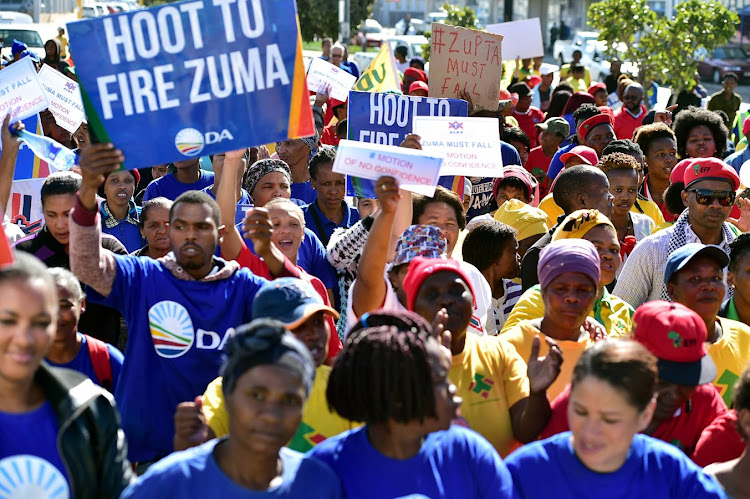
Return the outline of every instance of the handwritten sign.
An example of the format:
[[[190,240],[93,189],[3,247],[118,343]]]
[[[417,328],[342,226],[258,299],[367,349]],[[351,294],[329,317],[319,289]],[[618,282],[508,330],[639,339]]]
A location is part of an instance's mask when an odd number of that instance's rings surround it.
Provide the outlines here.
[[[440,175],[463,175],[473,177],[502,177],[502,158],[498,118],[467,118],[423,117],[417,116],[414,121],[413,131],[422,138],[421,143],[424,152],[444,159]]]
[[[334,172],[350,175],[365,179],[374,180],[387,175],[396,178],[403,189],[429,196],[433,196],[438,180],[442,159],[417,150],[390,146],[368,144],[344,139],[340,141],[333,167]]]
[[[307,76],[307,82],[309,90],[317,92],[323,91],[325,86],[330,84],[330,96],[334,99],[341,101],[346,101],[349,92],[357,79],[356,77],[345,70],[316,57],[312,61],[309,68]]]
[[[502,51],[505,60],[513,60],[518,57],[522,58],[531,58],[544,56],[544,48],[539,17],[522,20],[495,24],[486,26],[487,33],[499,34],[503,36]]]
[[[461,100],[399,95],[387,93],[363,92],[352,91],[349,95],[348,118],[348,137],[352,140],[387,145],[398,146],[412,130],[412,122],[415,116],[459,116],[466,117],[468,113],[468,102]]]
[[[76,69],[93,142],[110,141],[123,151],[126,169],[184,160],[254,145],[313,135],[315,131],[308,95],[295,0],[268,0],[226,1],[190,0],[69,23],[70,45],[76,56]],[[260,113],[263,119],[248,119]]]
[[[85,118],[85,114],[78,84],[58,71],[45,64],[39,72],[38,75],[39,82],[47,93],[49,104],[49,109],[55,117],[56,123],[66,130],[72,133],[76,132]]]
[[[459,91],[466,91],[470,94],[476,109],[497,110],[502,66],[501,46],[503,39],[502,35],[490,34],[485,32],[436,23],[432,23],[429,97],[447,97],[460,98]]]
[[[48,102],[45,91],[38,81],[36,69],[33,63],[29,57],[24,57],[0,71],[0,121],[9,113],[14,121],[26,119],[48,108]]]

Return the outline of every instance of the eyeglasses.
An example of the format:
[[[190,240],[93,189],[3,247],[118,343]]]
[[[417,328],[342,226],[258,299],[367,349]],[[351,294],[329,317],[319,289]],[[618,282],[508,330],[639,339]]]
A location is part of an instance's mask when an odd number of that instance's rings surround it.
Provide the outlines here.
[[[733,191],[717,191],[706,189],[690,189],[685,192],[691,192],[695,194],[697,203],[706,206],[713,204],[714,200],[717,200],[721,206],[729,206],[733,204],[737,194]]]

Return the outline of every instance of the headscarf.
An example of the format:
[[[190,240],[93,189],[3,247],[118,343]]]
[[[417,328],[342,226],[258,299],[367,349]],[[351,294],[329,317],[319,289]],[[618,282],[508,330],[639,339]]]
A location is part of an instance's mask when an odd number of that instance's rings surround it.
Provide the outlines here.
[[[519,241],[535,235],[546,233],[549,229],[547,225],[547,216],[541,209],[530,206],[517,199],[509,199],[499,207],[494,216],[495,220],[510,226],[517,230],[517,234],[516,239]]]
[[[568,272],[581,273],[588,277],[597,288],[600,278],[600,260],[598,252],[591,242],[581,239],[555,240],[540,251],[540,258],[537,268],[540,286],[543,290],[557,277]]]
[[[245,182],[247,191],[251,194],[261,178],[269,173],[278,172],[283,173],[291,185],[291,171],[287,163],[279,159],[263,159],[258,161],[257,161],[249,168]]]
[[[611,227],[616,233],[616,230],[609,218],[602,214],[597,210],[578,210],[565,217],[565,218],[552,235],[552,241],[564,239],[580,239],[593,228],[599,225],[606,225]]]

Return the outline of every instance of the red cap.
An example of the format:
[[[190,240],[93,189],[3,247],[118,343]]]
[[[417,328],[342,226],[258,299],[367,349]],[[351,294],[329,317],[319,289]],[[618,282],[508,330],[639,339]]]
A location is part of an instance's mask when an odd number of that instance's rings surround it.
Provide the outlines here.
[[[670,176],[670,183],[674,184],[677,183],[682,183],[684,180],[685,169],[697,158],[688,158],[678,162],[672,169]]]
[[[612,109],[610,107],[606,106],[597,106],[597,110],[598,109],[603,113],[605,113],[609,115],[614,119],[614,113]]]
[[[592,117],[584,121],[578,128],[578,132],[582,139],[585,140],[587,135],[595,127],[600,125],[607,124],[612,127],[613,125],[612,117],[607,114],[603,113]]]
[[[426,83],[422,81],[415,81],[413,82],[412,82],[409,88],[408,93],[410,95],[415,91],[420,89],[425,91],[428,92],[429,90],[427,83]]]
[[[528,78],[527,82],[528,86],[532,89],[541,82],[541,76],[537,75],[533,75]]]
[[[714,363],[706,350],[707,332],[703,319],[695,312],[682,304],[656,300],[645,303],[638,308],[633,317],[633,339],[643,345],[658,358],[659,377],[669,382],[687,386],[693,386],[711,382],[715,379],[717,371]]]
[[[750,116],[749,116],[744,120],[743,124],[743,128],[742,129],[743,135],[747,135],[750,130]]]
[[[603,89],[606,93],[607,88],[605,84],[600,82],[596,82],[591,84],[588,89],[587,92],[593,96],[594,96],[597,91],[601,89],[602,91]]]
[[[598,164],[599,160],[598,156],[595,150],[587,146],[580,146],[580,145],[573,148],[560,156],[560,160],[565,164],[571,157],[575,156],[579,158],[589,165],[594,166]]]
[[[695,183],[702,180],[723,180],[729,182],[734,190],[740,189],[740,180],[737,172],[723,161],[717,158],[711,157],[709,158],[695,158],[685,170],[683,178],[686,188]]]
[[[422,70],[414,67],[408,67],[404,72],[404,76],[410,76],[416,80],[423,81],[427,82],[427,77],[426,73]]]
[[[416,257],[411,260],[405,277],[402,285],[407,297],[407,305],[408,309],[413,311],[415,301],[420,287],[425,279],[436,272],[445,271],[451,271],[458,274],[465,282],[474,296],[474,290],[470,279],[460,266],[456,260],[450,259],[430,259],[422,257]]]

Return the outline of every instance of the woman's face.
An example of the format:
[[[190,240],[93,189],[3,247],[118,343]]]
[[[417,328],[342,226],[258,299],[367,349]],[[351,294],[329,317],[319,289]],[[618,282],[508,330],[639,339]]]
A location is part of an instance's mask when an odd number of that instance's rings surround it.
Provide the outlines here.
[[[624,216],[628,214],[635,203],[637,198],[638,180],[637,170],[625,169],[607,171],[607,175],[610,185],[610,193],[614,196],[613,205],[613,214],[620,216]]]
[[[745,253],[737,263],[736,270],[731,270],[728,272],[727,281],[734,289],[734,293],[735,299],[741,299],[744,304],[750,302],[750,253]]]
[[[168,235],[169,215],[169,209],[163,206],[156,205],[149,208],[141,230],[141,234],[146,240],[149,247],[157,251],[166,251],[170,249],[170,244]]]
[[[651,142],[648,152],[645,157],[648,168],[649,176],[654,178],[663,182],[669,181],[672,169],[675,165],[677,161],[677,154],[675,142],[672,138],[664,137]]]
[[[542,291],[542,296],[545,307],[544,319],[553,321],[560,329],[569,330],[576,330],[582,326],[593,307],[597,292],[597,288],[588,276],[577,272],[566,272],[553,279]]]
[[[653,401],[645,410],[641,411],[628,402],[625,394],[607,382],[594,376],[587,376],[577,383],[570,393],[568,412],[568,420],[572,434],[571,443],[576,455],[587,468],[597,473],[611,473],[620,469],[626,460],[635,434],[644,430],[650,422],[654,407]]]
[[[696,386],[683,386],[660,379],[657,385],[656,394],[656,405],[653,416],[654,421],[667,421],[674,417],[675,413],[687,402],[696,389]]]
[[[284,255],[293,262],[297,262],[297,255],[303,239],[305,224],[301,214],[291,210],[285,204],[272,206],[268,211],[270,219],[273,226],[273,231],[271,239]]]
[[[704,125],[699,125],[689,130],[686,145],[686,156],[692,158],[702,158],[713,157],[716,153],[717,150],[713,135],[708,127]]]
[[[122,206],[128,204],[134,193],[135,189],[135,179],[129,171],[120,171],[109,174],[104,184],[104,193],[108,203],[112,205]]]
[[[600,258],[600,279],[599,286],[605,286],[614,281],[618,269],[622,263],[621,248],[616,232],[609,225],[599,225],[588,231],[582,238],[591,242],[596,248]]]
[[[226,396],[226,406],[230,423],[230,438],[238,442],[241,447],[254,453],[277,459],[280,448],[286,445],[294,435],[302,419],[302,413],[306,396],[302,379],[298,374],[285,367],[269,364],[253,367],[240,376],[233,391]]]
[[[14,384],[25,383],[32,379],[55,336],[58,310],[57,291],[40,279],[28,279],[18,278],[5,281],[0,286],[0,378],[6,383]]]
[[[442,202],[432,202],[427,204],[422,214],[418,220],[418,224],[423,224],[435,226],[441,230],[447,241],[447,254],[451,254],[457,241],[460,229],[456,212],[452,206]]]
[[[254,205],[257,207],[262,207],[271,200],[278,197],[289,199],[291,198],[291,186],[286,176],[280,172],[270,172],[262,177],[257,183],[250,194]]]
[[[431,322],[440,310],[445,308],[448,314],[448,318],[445,327],[455,336],[459,336],[465,333],[471,319],[473,308],[473,297],[470,287],[459,274],[448,270],[444,270],[433,273],[424,280],[419,289],[414,304],[414,312]]]

